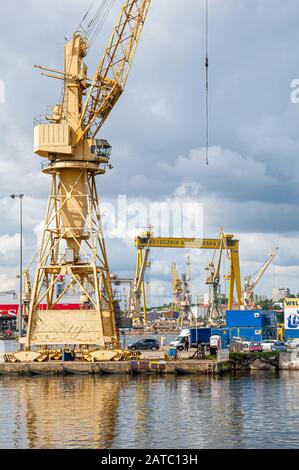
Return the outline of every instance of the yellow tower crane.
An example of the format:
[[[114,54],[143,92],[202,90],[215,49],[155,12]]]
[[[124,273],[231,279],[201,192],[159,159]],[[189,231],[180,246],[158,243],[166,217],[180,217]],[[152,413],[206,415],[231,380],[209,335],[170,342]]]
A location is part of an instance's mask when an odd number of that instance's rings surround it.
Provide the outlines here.
[[[54,106],[52,114],[46,118],[46,122],[36,126],[34,133],[34,149],[36,154],[45,159],[41,171],[51,177],[52,182],[39,255],[32,292],[25,349],[29,349],[34,345],[46,346],[55,344],[70,345],[96,345],[103,348],[118,345],[118,339],[113,301],[110,275],[101,220],[96,182],[96,176],[104,174],[109,166],[111,147],[107,141],[96,137],[124,90],[147,15],[151,0],[125,0],[119,19],[107,47],[92,79],[88,78],[87,69],[84,60],[89,50],[89,42],[84,32],[75,32],[64,48],[64,71],[59,71],[42,67],[43,74],[63,81],[63,97],[60,103]],[[65,311],[58,308],[66,293],[75,286],[80,289],[82,305],[81,310]],[[57,299],[53,294],[60,275],[65,277],[66,286]],[[44,311],[39,307],[42,302],[47,304]]]

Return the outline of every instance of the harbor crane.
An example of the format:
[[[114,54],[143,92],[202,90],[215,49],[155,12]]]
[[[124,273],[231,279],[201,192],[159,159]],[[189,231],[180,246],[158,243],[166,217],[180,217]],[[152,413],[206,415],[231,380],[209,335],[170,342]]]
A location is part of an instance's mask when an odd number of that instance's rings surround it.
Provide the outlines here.
[[[220,286],[220,272],[222,257],[224,249],[226,250],[226,254],[229,256],[226,244],[226,238],[222,228],[221,227],[220,234],[220,247],[218,251],[218,258],[217,262],[214,261],[215,253],[214,254],[213,260],[209,263],[205,269],[208,274],[206,281],[206,283],[209,287],[208,319],[208,323],[211,325],[221,324],[223,321],[223,315],[221,303]]]
[[[258,270],[252,275],[247,275],[245,278],[244,288],[243,295],[243,305],[245,309],[247,308],[254,307],[254,290],[261,279],[272,262],[278,252],[279,248],[277,247]]]
[[[151,2],[151,0],[125,0],[119,18],[107,47],[92,78],[88,74],[84,61],[90,49],[90,39],[103,20],[96,15],[88,22],[86,28],[81,27],[64,46],[64,71],[37,66],[45,76],[62,81],[62,96],[60,102],[53,107],[52,112],[36,125],[34,132],[34,152],[43,159],[42,172],[50,176],[52,182],[31,298],[25,347],[28,352],[32,346],[65,345],[89,345],[105,348],[118,347],[118,335],[115,318],[110,274],[101,219],[96,180],[97,176],[104,175],[110,166],[111,147],[107,140],[98,138],[98,134],[124,91]],[[82,308],[67,313],[58,307],[67,292],[75,286],[81,290]],[[65,278],[65,287],[59,296],[55,297],[55,288],[60,276]],[[39,306],[46,301],[46,308],[42,311]]]
[[[182,284],[182,279],[178,271],[176,263],[173,263],[171,268],[172,286],[172,293],[173,297],[172,308],[176,310],[180,311],[181,307],[182,298],[183,290]]]
[[[144,279],[144,261],[149,255],[150,248],[192,249],[219,250],[223,249],[223,242],[229,254],[230,269],[228,279],[228,309],[232,309],[234,297],[234,293],[236,293],[236,302],[239,310],[241,308],[242,300],[241,278],[240,273],[239,248],[239,240],[234,239],[234,235],[223,233],[223,240],[219,239],[191,238],[161,237],[155,237],[152,230],[147,230],[134,240],[137,250],[135,286],[137,283],[141,290],[134,290],[133,314],[135,318],[141,318],[146,319],[146,301],[145,296],[142,297],[143,303],[141,303],[141,297],[140,292],[145,292]]]
[[[186,267],[186,273],[181,276],[178,271],[176,263],[173,262],[171,271],[172,277],[172,286],[173,302],[172,309],[179,311],[178,325],[182,326],[185,320],[189,318],[191,305],[190,290],[191,264],[190,256],[187,256]]]

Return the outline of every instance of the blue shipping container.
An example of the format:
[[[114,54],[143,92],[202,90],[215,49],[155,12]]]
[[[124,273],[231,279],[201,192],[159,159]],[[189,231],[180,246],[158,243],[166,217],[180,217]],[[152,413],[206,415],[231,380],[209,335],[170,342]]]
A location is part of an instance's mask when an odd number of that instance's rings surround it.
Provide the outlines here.
[[[212,329],[210,328],[191,328],[190,331],[190,344],[192,345],[196,345],[199,343],[209,343],[210,338]]]
[[[238,328],[230,328],[230,339],[236,336],[246,338],[247,340],[255,342],[256,341],[260,341],[263,339],[262,330],[259,328],[250,328],[240,327]]]
[[[267,326],[262,328],[262,335],[263,339],[277,339],[277,327],[275,326]]]
[[[276,312],[272,311],[252,310],[228,310],[226,313],[226,324],[228,328],[233,327],[248,327],[261,328],[265,326],[276,326]]]
[[[261,311],[262,317],[262,326],[265,327],[274,327],[274,329],[277,325],[277,321],[276,312],[274,311]]]

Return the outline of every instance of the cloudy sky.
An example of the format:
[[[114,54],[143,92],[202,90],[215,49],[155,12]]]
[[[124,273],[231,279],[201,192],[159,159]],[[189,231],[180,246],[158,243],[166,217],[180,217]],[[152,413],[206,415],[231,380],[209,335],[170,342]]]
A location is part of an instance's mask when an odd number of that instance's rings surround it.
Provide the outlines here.
[[[210,164],[205,165],[205,109],[204,57],[205,53],[204,0],[153,0],[126,91],[100,134],[113,145],[113,170],[97,181],[102,202],[115,204],[118,195],[126,195],[128,203],[196,202],[203,205],[204,237],[217,237],[220,226],[240,239],[242,277],[255,271],[277,245],[280,249],[275,264],[270,268],[256,291],[271,296],[272,287],[290,287],[295,293],[299,292],[299,194],[297,180],[299,165],[299,105],[291,102],[291,82],[299,76],[299,68],[297,46],[299,42],[299,2],[293,0],[210,0],[210,33],[209,44],[210,74]],[[25,264],[30,262],[36,253],[38,236],[45,211],[50,179],[40,173],[41,159],[33,154],[33,118],[42,114],[59,99],[60,87],[56,81],[44,78],[32,67],[36,63],[61,70],[63,62],[63,44],[76,28],[89,4],[86,0],[19,1],[1,2],[0,27],[0,79],[5,83],[5,103],[0,104],[0,232],[0,291],[15,287],[18,268],[18,201],[14,202],[8,196],[13,192],[24,192]],[[170,271],[172,262],[176,260],[182,273],[188,251],[152,250],[152,267],[147,278],[151,280],[151,302],[157,304],[171,297]],[[135,255],[133,238],[107,239],[111,271],[133,276]],[[87,59],[90,76],[102,53],[122,2],[117,0],[99,37]],[[192,291],[195,296],[206,291],[204,267],[212,254],[193,251],[191,255],[192,271]]]

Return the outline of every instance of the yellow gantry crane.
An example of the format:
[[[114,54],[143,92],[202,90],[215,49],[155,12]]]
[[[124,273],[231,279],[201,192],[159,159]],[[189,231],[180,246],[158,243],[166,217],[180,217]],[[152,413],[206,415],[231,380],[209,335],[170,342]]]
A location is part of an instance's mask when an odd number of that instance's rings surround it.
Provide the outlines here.
[[[62,100],[53,107],[51,115],[37,125],[34,132],[34,149],[36,154],[45,159],[42,166],[43,173],[49,175],[52,181],[40,250],[32,291],[25,348],[29,350],[33,345],[45,346],[57,344],[68,345],[97,345],[104,348],[118,345],[118,340],[109,269],[102,226],[96,182],[96,177],[105,173],[110,164],[111,146],[106,140],[96,138],[124,90],[147,15],[151,0],[125,0],[119,19],[106,49],[92,78],[89,78],[84,60],[89,50],[89,42],[86,32],[75,32],[64,48],[64,71],[59,71],[39,66],[44,75],[61,80],[63,85]],[[76,286],[81,291],[82,309],[69,312],[59,309],[59,305],[68,291]],[[57,299],[54,292],[60,275],[66,279],[65,287]],[[46,310],[40,310],[40,303],[46,303]]]
[[[138,285],[139,289],[134,288],[133,297],[133,315],[135,319],[141,318],[146,319],[146,303],[145,294],[143,297],[143,305],[141,302],[141,293],[145,292],[144,277],[144,261],[149,255],[149,249],[154,248],[196,249],[213,250],[222,250],[224,246],[228,253],[229,257],[230,268],[228,277],[228,310],[233,308],[234,292],[236,292],[236,298],[238,309],[241,308],[242,298],[239,253],[239,240],[234,239],[233,235],[222,232],[222,236],[218,239],[185,238],[161,237],[155,237],[153,231],[147,230],[135,239],[135,245],[137,249],[136,274],[135,281],[135,286]]]

